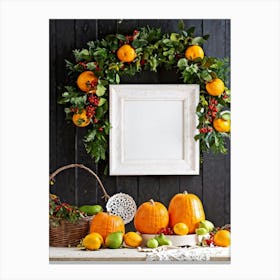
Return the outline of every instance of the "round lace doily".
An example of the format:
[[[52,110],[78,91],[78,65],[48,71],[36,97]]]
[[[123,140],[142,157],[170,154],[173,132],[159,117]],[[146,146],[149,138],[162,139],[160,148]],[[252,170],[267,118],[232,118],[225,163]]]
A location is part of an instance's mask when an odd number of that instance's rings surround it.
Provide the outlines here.
[[[111,214],[120,216],[124,221],[125,225],[126,224],[133,220],[134,217],[136,212],[137,208],[136,204],[132,197],[127,194],[123,193],[118,193],[110,197],[106,205],[107,212],[110,212]]]

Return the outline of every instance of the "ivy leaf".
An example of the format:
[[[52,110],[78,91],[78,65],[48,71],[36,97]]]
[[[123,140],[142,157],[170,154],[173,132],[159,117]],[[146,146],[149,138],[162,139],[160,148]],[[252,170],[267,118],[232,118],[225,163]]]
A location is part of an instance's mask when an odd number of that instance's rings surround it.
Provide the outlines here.
[[[98,105],[99,107],[103,105],[104,104],[106,103],[104,102],[108,101],[104,98],[100,98]]]
[[[135,39],[132,43],[132,45],[135,49],[142,48],[148,44],[148,41],[144,39]]]
[[[201,45],[206,41],[202,38],[204,37],[196,37],[191,40],[191,45]]]
[[[188,66],[188,62],[186,58],[183,58],[179,59],[177,65],[179,69],[184,68]]]
[[[200,77],[207,82],[210,82],[212,80],[212,76],[209,74],[207,70],[203,70],[200,74]]]
[[[116,34],[116,38],[122,41],[126,41],[126,37],[124,35],[120,34]]]
[[[89,131],[85,136],[83,140],[85,141],[83,142],[89,142],[93,141],[96,135],[96,130],[92,129],[94,130],[89,130]]]
[[[184,21],[183,20],[179,20],[178,24],[178,28],[179,30],[184,31],[185,27]]]
[[[171,33],[170,38],[171,41],[178,41],[180,37],[181,36],[177,33]]]
[[[95,70],[96,68],[96,64],[94,62],[90,62],[86,64],[88,70]]]
[[[82,51],[80,53],[81,58],[86,59],[84,60],[89,60],[90,59],[90,55],[88,50],[86,49],[82,49]]]
[[[184,30],[182,30],[182,34],[186,37],[188,37],[188,33]]]
[[[100,97],[101,96],[103,96],[106,90],[106,86],[105,88],[102,84],[98,84],[97,86],[96,95]]]
[[[103,115],[105,114],[105,110],[103,109],[103,105],[102,107],[97,107],[96,112],[95,118],[96,117],[98,119],[102,119]]]
[[[189,37],[192,37],[194,33],[195,29],[194,25],[193,27],[192,27],[188,29],[187,29],[186,33],[187,32]]]
[[[116,72],[116,83],[119,84],[120,82],[120,77]]]

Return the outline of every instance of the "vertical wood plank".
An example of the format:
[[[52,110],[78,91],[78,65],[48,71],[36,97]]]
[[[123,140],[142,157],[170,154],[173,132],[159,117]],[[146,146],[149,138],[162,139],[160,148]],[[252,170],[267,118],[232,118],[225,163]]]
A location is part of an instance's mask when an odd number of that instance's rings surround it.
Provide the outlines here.
[[[56,66],[56,20],[49,20],[49,41],[50,43],[49,48],[49,52],[50,56],[49,57],[50,71],[49,76],[50,74],[49,85],[50,90],[49,103],[49,120],[50,124],[49,131],[49,167],[50,171],[54,170],[57,166],[57,152],[57,147],[56,143],[57,139],[57,132],[56,134],[57,127],[57,123],[56,112],[57,108],[56,103],[57,105],[56,96],[56,89],[57,85],[56,80],[56,71],[57,73]]]
[[[207,153],[209,154],[204,154],[203,175],[203,199],[206,217],[214,222],[214,224],[219,226],[225,224],[225,190],[226,180],[225,176],[226,172],[226,155],[214,155],[211,153]],[[206,55],[215,56],[215,57],[224,58],[226,54],[226,24],[225,20],[203,20],[203,34],[210,34],[210,36],[206,43],[204,44],[204,48]]]
[[[189,176],[179,176],[179,192],[181,193],[185,191],[195,194],[201,198],[202,200],[202,187],[203,189],[202,180],[202,169],[203,167],[201,163],[200,166],[200,171],[199,175]],[[203,21],[199,19],[183,19],[184,24],[185,26],[185,30],[187,30],[192,27],[195,27],[194,36],[199,36],[203,35],[203,32],[202,27]]]
[[[231,185],[231,148],[230,141],[228,138],[226,141],[228,152],[228,153],[225,158],[226,163],[225,186],[225,199],[224,197],[225,203],[225,221],[224,221],[226,224],[231,222],[231,215],[230,217],[231,209],[231,193],[230,189]],[[226,43],[225,56],[231,58],[231,22],[228,18],[226,21],[226,30],[225,39]],[[228,83],[229,89],[231,86],[231,75],[229,75],[229,85]]]
[[[116,177],[114,176],[104,175],[104,170],[106,165],[109,164],[109,158],[107,162],[100,162],[98,165],[98,174],[107,191],[110,196],[114,195],[116,192]],[[97,23],[97,36],[99,40],[100,40],[109,34],[114,34],[116,33],[117,27],[116,20],[98,20]],[[101,198],[103,195],[102,191],[98,188],[98,204],[104,204],[104,200]]]
[[[149,199],[153,199],[155,201],[159,201],[160,199],[160,187],[159,176],[139,176],[139,188],[138,205],[142,204],[142,203],[151,200]]]
[[[77,204],[80,205],[90,204],[88,205],[96,204],[98,200],[98,183],[94,177],[90,174],[84,170],[78,169],[76,171]],[[87,42],[91,41],[95,41],[97,38],[97,20],[75,20],[75,48],[79,49],[88,48]],[[83,139],[87,131],[87,128],[78,128],[77,126],[75,139],[76,147],[76,162],[81,163],[90,168],[93,172],[97,173],[97,166],[92,158],[87,154],[84,146]],[[102,206],[104,207],[104,201]]]
[[[57,100],[63,91],[65,83],[67,80],[67,74],[65,68],[65,63],[64,59],[71,57],[73,49],[75,45],[74,36],[74,22],[70,20],[57,20],[51,25],[56,28],[51,30],[51,40],[55,40],[54,44],[56,45],[55,52],[55,60],[51,57],[52,62],[50,70],[52,72],[54,67],[55,68],[54,72],[56,76],[56,83],[50,85],[52,108],[50,112],[51,118],[55,118],[56,125],[51,125],[51,131],[50,129],[51,138],[54,133],[56,136],[55,144],[52,140],[51,144],[56,146],[55,151],[51,148],[51,152],[55,153],[56,161],[57,166],[53,166],[52,172],[56,169],[64,165],[71,163],[75,161],[75,130],[72,124],[65,121],[65,115],[63,106],[57,104]],[[52,187],[51,191],[56,194],[64,201],[75,205],[75,172],[72,170],[67,170],[62,173],[57,175],[56,184]],[[50,55],[54,55],[53,51]]]
[[[171,199],[175,194],[179,193],[179,189],[180,185],[179,176],[159,176],[159,182],[160,186],[159,191],[159,196],[160,202],[162,202],[166,207],[168,210],[169,203]]]
[[[212,20],[203,20],[203,33],[204,35],[209,34],[210,36],[204,45],[204,50],[206,55],[214,57],[223,58],[225,57],[226,43],[226,39],[225,35],[226,31],[226,22],[227,21],[218,19],[216,20],[210,19]]]
[[[135,201],[137,205],[137,199],[139,194],[138,191],[138,177],[136,176],[119,176],[115,178],[117,183],[116,186],[116,193],[121,192],[129,194]],[[138,21],[136,20],[120,20],[116,21],[117,26],[117,30],[116,33],[124,34],[125,35],[129,35],[133,34],[133,31],[138,28],[137,27]],[[130,84],[139,82],[139,76],[137,75],[133,77],[122,77],[122,79],[121,83]],[[133,221],[126,225],[126,230],[128,231],[135,230],[134,226]]]

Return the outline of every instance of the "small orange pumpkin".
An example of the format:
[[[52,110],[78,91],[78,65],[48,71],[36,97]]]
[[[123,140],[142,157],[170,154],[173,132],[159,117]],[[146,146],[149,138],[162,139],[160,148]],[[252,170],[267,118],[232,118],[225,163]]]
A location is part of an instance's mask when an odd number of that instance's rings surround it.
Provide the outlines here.
[[[195,229],[199,227],[199,222],[205,219],[205,215],[202,203],[198,196],[194,194],[190,194],[186,192],[176,194],[171,200],[169,204],[168,210],[169,214],[169,223],[172,228],[176,223],[185,223],[189,229],[189,233],[195,233]]]
[[[119,216],[109,214],[111,213],[104,212],[100,212],[94,216],[91,222],[90,229],[90,233],[95,232],[99,233],[103,238],[105,240],[108,234],[114,232],[121,231],[124,235],[125,231],[125,227],[123,219]]]
[[[148,234],[154,234],[158,233],[159,230],[168,226],[169,221],[169,217],[167,208],[161,203],[160,202],[156,202],[151,199],[150,201],[146,202],[145,202],[139,206],[134,217],[134,225],[137,231],[141,233]]]

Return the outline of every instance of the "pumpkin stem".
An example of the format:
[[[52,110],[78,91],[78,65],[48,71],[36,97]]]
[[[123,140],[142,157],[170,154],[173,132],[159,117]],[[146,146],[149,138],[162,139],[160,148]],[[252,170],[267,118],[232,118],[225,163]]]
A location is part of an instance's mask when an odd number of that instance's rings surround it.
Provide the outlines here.
[[[150,199],[149,202],[153,205],[155,205],[155,203],[153,199]]]
[[[184,194],[188,194],[188,192],[186,190],[182,193]]]

